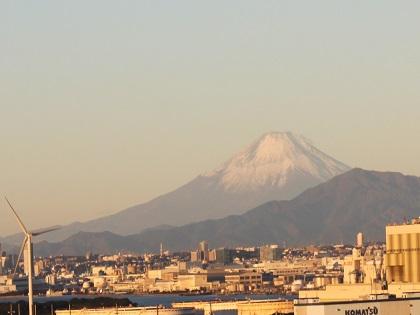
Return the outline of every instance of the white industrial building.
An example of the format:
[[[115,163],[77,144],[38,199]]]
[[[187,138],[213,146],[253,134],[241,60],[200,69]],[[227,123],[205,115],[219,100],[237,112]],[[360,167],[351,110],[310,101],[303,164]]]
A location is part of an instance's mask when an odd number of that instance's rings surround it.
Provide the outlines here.
[[[366,300],[347,301],[327,302],[321,302],[316,299],[303,299],[295,300],[294,311],[294,315],[420,315],[420,295],[417,293],[406,293],[403,298],[395,298],[395,296],[383,295],[372,295]]]

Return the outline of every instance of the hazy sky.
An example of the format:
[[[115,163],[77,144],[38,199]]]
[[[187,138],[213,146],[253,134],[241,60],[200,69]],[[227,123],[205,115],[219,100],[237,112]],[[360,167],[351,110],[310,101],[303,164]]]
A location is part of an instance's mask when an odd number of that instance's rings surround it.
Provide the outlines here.
[[[173,189],[205,171],[212,169],[267,130],[291,130],[309,138],[323,151],[350,165],[370,169],[399,171],[420,176],[420,1],[295,1],[94,1],[3,1],[0,5],[0,193],[8,195],[31,228],[80,221],[111,213]],[[0,206],[0,236],[15,232],[19,229],[2,200]]]

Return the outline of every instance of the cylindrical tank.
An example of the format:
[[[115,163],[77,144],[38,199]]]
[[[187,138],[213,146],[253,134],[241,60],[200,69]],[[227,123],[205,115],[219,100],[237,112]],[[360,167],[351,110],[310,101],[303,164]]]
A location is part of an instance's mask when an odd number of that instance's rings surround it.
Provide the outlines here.
[[[411,233],[410,235],[411,257],[410,265],[412,266],[411,275],[411,282],[420,282],[419,264],[418,266],[418,264],[420,256],[419,255],[419,240],[420,234],[416,233]]]
[[[386,237],[386,246],[387,246],[386,248],[387,252],[391,252],[393,249],[392,239],[392,235],[391,234],[387,234]]]
[[[403,267],[404,265],[403,272],[403,280],[404,282],[408,282],[410,281],[411,273],[410,254],[411,256],[410,245],[410,234],[407,233],[402,235],[402,249]]]

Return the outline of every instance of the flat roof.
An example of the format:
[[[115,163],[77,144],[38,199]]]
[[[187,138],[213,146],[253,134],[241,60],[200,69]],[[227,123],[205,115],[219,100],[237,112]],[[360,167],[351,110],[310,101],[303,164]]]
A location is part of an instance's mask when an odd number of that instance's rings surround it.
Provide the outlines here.
[[[420,300],[420,297],[411,297],[401,298],[391,297],[387,299],[380,299],[354,300],[332,301],[319,302],[309,303],[294,303],[295,306],[307,306],[326,305],[333,305],[352,304],[373,303],[391,302],[400,301]]]
[[[401,225],[387,225],[386,228],[386,234],[394,234],[413,233],[420,233],[420,224],[405,224]]]

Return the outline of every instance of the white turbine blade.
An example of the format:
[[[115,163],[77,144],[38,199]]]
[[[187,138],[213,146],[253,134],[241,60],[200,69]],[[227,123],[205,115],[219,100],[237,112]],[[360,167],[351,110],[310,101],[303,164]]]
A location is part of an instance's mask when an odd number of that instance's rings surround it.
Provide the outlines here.
[[[39,231],[33,232],[32,231],[32,236],[37,236],[47,233],[60,229],[60,227],[54,227],[56,228],[51,228]]]
[[[26,243],[28,239],[27,240],[27,236],[25,236],[24,240],[23,240],[19,254],[15,267],[12,277],[13,279],[15,275],[18,267],[19,266],[19,262],[22,256],[23,252],[25,248]]]
[[[6,196],[5,199],[9,205],[15,216],[21,228],[26,235],[30,234],[29,233],[25,226],[21,220],[17,213],[7,198]]]

